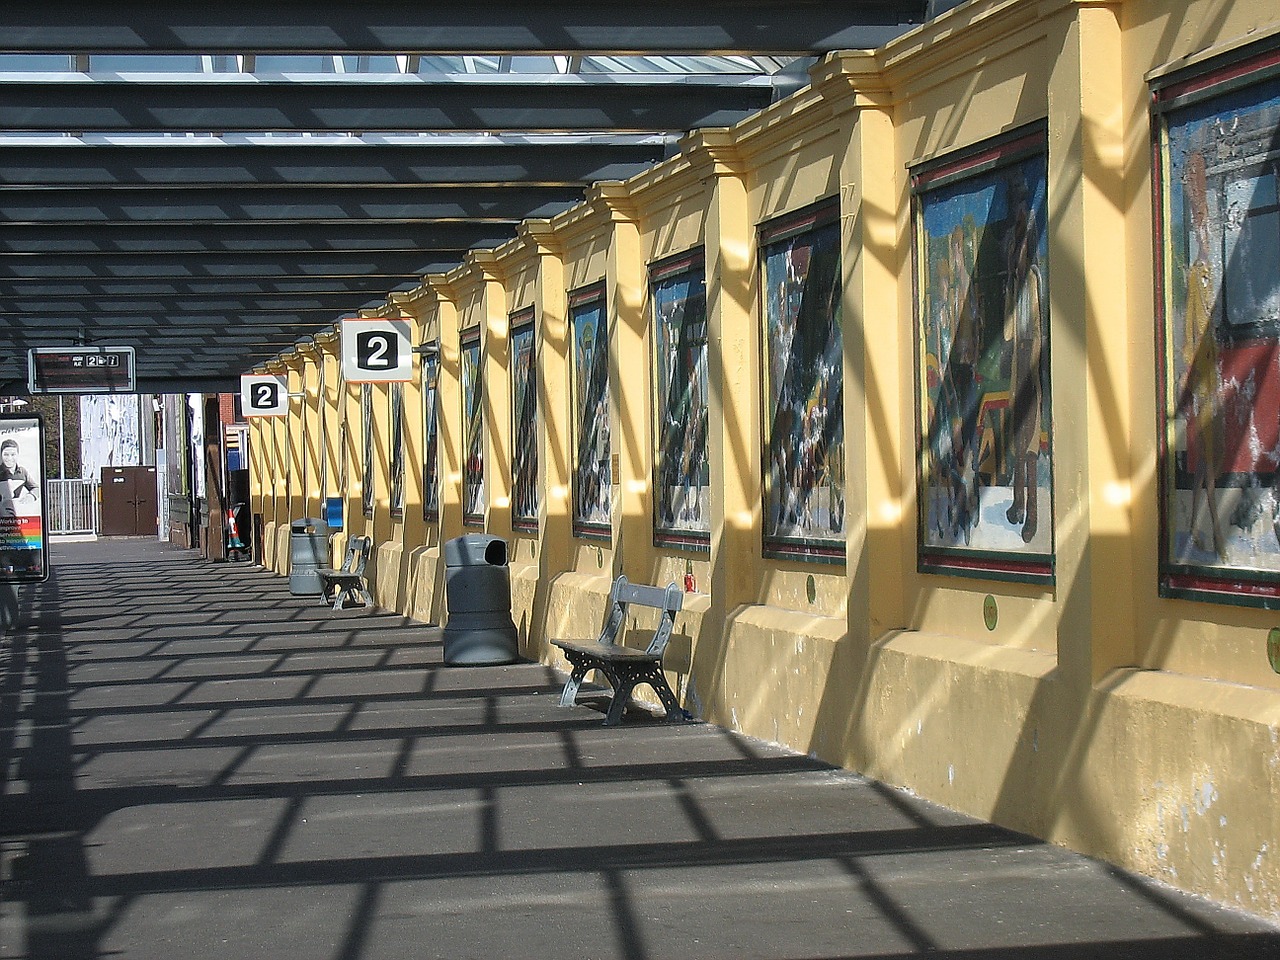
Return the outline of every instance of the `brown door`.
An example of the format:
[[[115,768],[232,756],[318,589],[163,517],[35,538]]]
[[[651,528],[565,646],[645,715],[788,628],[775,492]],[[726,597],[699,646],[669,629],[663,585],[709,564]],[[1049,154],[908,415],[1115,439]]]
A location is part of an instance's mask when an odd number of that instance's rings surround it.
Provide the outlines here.
[[[106,536],[120,536],[157,535],[157,495],[156,468],[152,466],[134,467],[103,467],[101,475],[101,535]]]

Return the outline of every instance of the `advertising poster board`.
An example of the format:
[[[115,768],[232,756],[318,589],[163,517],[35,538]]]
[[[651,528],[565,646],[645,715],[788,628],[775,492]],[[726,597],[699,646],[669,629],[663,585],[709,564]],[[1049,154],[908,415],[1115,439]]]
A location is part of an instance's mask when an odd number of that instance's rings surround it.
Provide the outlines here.
[[[49,572],[45,490],[43,465],[44,437],[43,421],[37,416],[0,415],[0,582],[11,583],[38,582],[46,580]]]

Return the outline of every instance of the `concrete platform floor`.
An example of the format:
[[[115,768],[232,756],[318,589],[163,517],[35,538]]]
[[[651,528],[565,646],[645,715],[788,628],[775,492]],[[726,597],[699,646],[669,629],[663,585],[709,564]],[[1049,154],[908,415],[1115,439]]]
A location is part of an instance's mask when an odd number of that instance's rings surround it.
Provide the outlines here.
[[[20,619],[0,644],[0,957],[329,960],[459,958],[948,958],[952,960],[1280,958],[1280,932],[1260,922],[760,742],[704,724],[670,725],[633,714],[621,728],[604,729],[596,709],[557,707],[558,676],[541,665],[444,668],[437,629],[363,609],[334,614],[316,600],[289,596],[288,581],[244,564],[213,564],[148,539],[55,544],[52,580],[19,590]]]

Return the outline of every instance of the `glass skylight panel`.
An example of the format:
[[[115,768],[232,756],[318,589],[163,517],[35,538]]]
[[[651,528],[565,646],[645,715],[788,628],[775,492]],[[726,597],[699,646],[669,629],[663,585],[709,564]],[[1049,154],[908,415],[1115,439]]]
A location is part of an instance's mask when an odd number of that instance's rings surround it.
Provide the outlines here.
[[[330,74],[335,72],[334,56],[329,55],[257,55],[254,72],[260,74],[315,74],[319,73]]]
[[[66,72],[73,69],[72,58],[67,54],[0,54],[0,72]]]
[[[198,55],[137,55],[91,54],[89,58],[89,73],[202,73],[202,58]]]

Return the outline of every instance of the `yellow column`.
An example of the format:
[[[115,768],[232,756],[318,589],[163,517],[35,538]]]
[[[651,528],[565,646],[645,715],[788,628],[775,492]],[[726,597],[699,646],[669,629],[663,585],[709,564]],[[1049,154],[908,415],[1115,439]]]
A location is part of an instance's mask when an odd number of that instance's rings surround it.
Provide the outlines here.
[[[1122,39],[1117,4],[1079,1],[1051,77],[1049,92],[1049,289],[1051,336],[1051,380],[1059,389],[1054,398],[1055,515],[1072,521],[1056,523],[1057,593],[1062,608],[1058,655],[1062,672],[1084,686],[1116,667],[1136,663],[1134,598],[1143,587],[1134,574],[1139,568],[1130,503],[1133,480],[1132,445],[1132,339],[1150,336],[1149,320],[1133,325],[1127,301],[1124,166],[1124,110],[1116,92],[1122,89]],[[1084,417],[1062,413],[1083,408]]]
[[[705,232],[708,332],[708,370],[710,378],[708,455],[710,460],[711,506],[711,559],[713,608],[724,615],[740,603],[756,602],[762,567],[760,521],[761,484],[759,395],[761,343],[756,311],[755,233],[751,220],[743,167],[727,130],[700,130],[685,141],[685,151],[703,155],[714,179]]]
[[[518,227],[521,238],[535,249],[538,259],[534,307],[539,429],[539,584],[533,626],[530,632],[531,656],[541,656],[547,620],[546,602],[552,581],[572,565],[571,463],[570,348],[566,285],[562,249],[548,220],[529,220]]]
[[[835,123],[848,122],[853,112],[852,135],[841,162],[842,316],[844,363],[845,464],[847,513],[847,573],[850,579],[848,613],[851,636],[871,639],[905,625],[907,605],[904,586],[914,566],[915,528],[913,442],[911,339],[896,334],[910,325],[898,319],[898,278],[904,262],[899,250],[898,212],[909,207],[904,182],[894,163],[895,133],[891,99],[872,54],[854,52],[829,58],[812,72],[814,86],[829,100]]]
[[[438,441],[440,464],[440,538],[442,543],[462,533],[462,464],[463,442],[461,379],[461,363],[457,293],[445,275],[434,275],[427,278],[437,293],[440,351]]]
[[[264,564],[278,574],[288,574],[288,555],[281,556],[280,548],[282,524],[287,530],[288,518],[288,465],[287,452],[288,416],[270,417],[269,502],[264,511]],[[285,365],[278,359],[267,362],[265,371],[275,376],[285,376],[287,372]]]
[[[644,309],[646,276],[637,217],[625,183],[609,181],[592,185],[588,192],[588,201],[608,213],[611,231],[606,267],[606,295],[609,342],[610,411],[613,577],[625,573],[638,582],[649,581],[651,571],[628,564],[627,546],[651,543],[649,410],[648,395],[651,388],[647,325]],[[649,552],[632,550],[643,561]]]
[[[728,130],[705,128],[685,139],[681,147],[707,166],[713,181],[705,229],[705,265],[708,327],[708,444],[710,491],[710,578],[711,608],[704,620],[724,627],[722,634],[706,633],[699,642],[691,668],[690,688],[702,691],[701,712],[710,719],[728,720],[722,699],[726,686],[723,678],[729,617],[738,605],[757,602],[763,571],[760,522],[761,484],[759,395],[761,344],[756,308],[758,298],[755,259],[755,234],[749,207],[744,165]]]
[[[302,514],[309,517],[323,517],[323,503],[320,488],[321,471],[320,466],[322,454],[319,434],[321,397],[319,387],[321,354],[319,348],[312,342],[301,344],[295,349],[301,361],[301,379],[300,418],[302,426],[302,475],[304,482],[302,493]]]
[[[322,517],[326,512],[328,499],[343,494],[340,483],[342,458],[341,402],[342,396],[338,338],[336,332],[328,331],[313,338],[318,350],[318,366],[323,372],[318,387],[320,418],[317,442],[319,475],[318,486]],[[345,542],[345,536],[339,536],[334,546],[340,549]]]
[[[296,349],[284,355],[283,359],[286,367],[289,401],[287,440],[289,470],[288,495],[288,513],[286,524],[305,515],[305,493],[307,483],[305,449],[305,417],[306,413],[303,393],[304,379],[304,359]]]
[[[506,292],[495,254],[489,250],[472,250],[467,257],[467,264],[479,274],[481,286],[481,377],[483,384],[483,409],[485,452],[485,484],[487,500],[485,530],[511,542],[511,421],[508,317]]]

